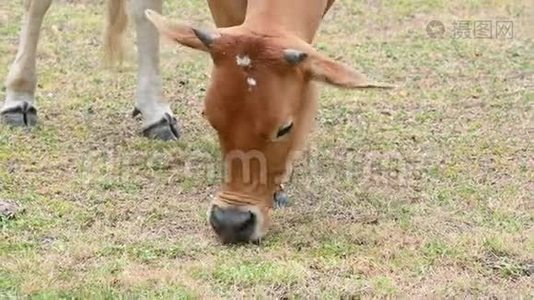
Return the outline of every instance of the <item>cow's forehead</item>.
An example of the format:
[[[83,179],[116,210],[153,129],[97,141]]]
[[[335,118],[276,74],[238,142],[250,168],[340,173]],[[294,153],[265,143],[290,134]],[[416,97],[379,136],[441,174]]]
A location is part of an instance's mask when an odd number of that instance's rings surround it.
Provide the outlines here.
[[[286,66],[283,56],[284,45],[288,43],[287,38],[282,36],[269,36],[252,32],[240,32],[221,36],[214,45],[210,48],[210,52],[216,64],[219,62],[234,63],[244,68],[248,68],[256,66],[268,66],[271,68],[280,68]]]
[[[287,107],[291,107],[291,102],[284,99],[287,93],[294,89],[298,83],[274,69],[270,65],[266,65],[261,60],[257,60],[246,52],[241,54],[237,54],[223,64],[216,65],[211,77],[211,80],[206,98],[206,106],[215,106],[217,111],[231,114],[244,113],[252,114],[263,119],[273,118],[273,115],[282,115],[287,114]]]
[[[259,70],[241,70],[241,66],[237,67],[237,58],[236,61],[236,67],[230,68],[219,67],[213,74],[212,80],[206,96],[205,103],[206,114],[216,129],[221,129],[228,127],[242,126],[241,131],[254,131],[260,134],[265,134],[273,129],[287,115],[289,110],[288,104],[280,100],[284,97],[279,92],[279,85],[276,81],[275,75],[266,73]],[[241,56],[247,62],[246,56]],[[240,63],[244,64],[241,59]]]

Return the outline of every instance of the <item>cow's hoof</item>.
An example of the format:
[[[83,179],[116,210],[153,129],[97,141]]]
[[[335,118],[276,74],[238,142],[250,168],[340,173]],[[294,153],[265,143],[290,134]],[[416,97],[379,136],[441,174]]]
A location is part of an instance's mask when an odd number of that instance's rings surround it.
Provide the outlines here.
[[[274,193],[274,200],[275,208],[282,208],[287,207],[289,203],[289,199],[288,194],[281,190]]]
[[[143,134],[145,137],[163,140],[164,141],[171,141],[179,139],[180,135],[180,130],[176,118],[167,113],[166,113],[162,119],[156,123],[152,124],[143,130]]]
[[[31,104],[27,102],[20,103],[20,105],[6,109],[0,112],[0,118],[1,122],[11,126],[18,127],[34,127],[37,123],[37,110]]]

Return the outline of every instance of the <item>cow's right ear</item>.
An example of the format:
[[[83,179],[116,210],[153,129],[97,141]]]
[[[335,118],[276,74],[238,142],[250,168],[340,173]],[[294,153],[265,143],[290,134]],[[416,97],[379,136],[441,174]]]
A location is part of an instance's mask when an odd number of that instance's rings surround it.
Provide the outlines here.
[[[300,50],[290,49],[284,49],[284,56],[286,61],[292,65],[301,67],[309,74],[313,80],[324,82],[339,87],[352,89],[361,88],[394,88],[394,86],[389,84],[371,81],[363,74],[348,66],[320,54],[309,48],[309,53]]]
[[[185,25],[172,22],[158,13],[152,10],[146,10],[145,13],[146,17],[153,23],[163,37],[180,44],[191,48],[204,51],[209,52],[211,46],[220,36],[219,32],[200,29]]]

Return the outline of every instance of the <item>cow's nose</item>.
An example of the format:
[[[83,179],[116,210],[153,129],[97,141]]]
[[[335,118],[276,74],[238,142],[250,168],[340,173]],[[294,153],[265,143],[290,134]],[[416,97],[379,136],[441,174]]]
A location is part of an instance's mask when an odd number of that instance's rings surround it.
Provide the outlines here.
[[[216,205],[213,205],[209,219],[212,227],[224,243],[233,243],[249,241],[254,232],[256,224],[256,217],[251,211],[242,211],[235,208],[222,208]]]

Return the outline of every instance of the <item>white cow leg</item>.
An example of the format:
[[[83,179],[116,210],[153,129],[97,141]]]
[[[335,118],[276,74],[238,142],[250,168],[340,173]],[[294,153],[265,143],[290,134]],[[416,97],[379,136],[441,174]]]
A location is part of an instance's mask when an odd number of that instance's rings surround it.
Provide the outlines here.
[[[25,12],[22,25],[18,51],[14,62],[10,68],[6,83],[6,98],[0,109],[0,120],[3,122],[13,126],[32,126],[36,124],[37,120],[37,113],[34,106],[35,98],[35,91],[37,78],[35,73],[36,65],[36,52],[43,18],[51,4],[52,0],[25,0]]]
[[[174,140],[178,139],[180,134],[177,122],[173,115],[168,103],[164,99],[162,95],[162,87],[159,66],[159,35],[157,30],[150,21],[146,19],[144,11],[150,9],[161,12],[162,8],[162,0],[133,0],[132,5],[136,28],[138,52],[138,82],[136,100],[136,113],[140,113],[143,118],[144,135],[152,138],[156,138],[164,140]]]

